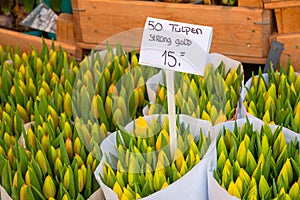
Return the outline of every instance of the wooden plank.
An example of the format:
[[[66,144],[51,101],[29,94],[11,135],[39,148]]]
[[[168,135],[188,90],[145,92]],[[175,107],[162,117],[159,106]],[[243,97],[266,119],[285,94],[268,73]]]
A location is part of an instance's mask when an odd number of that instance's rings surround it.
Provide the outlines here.
[[[291,7],[300,6],[300,1],[298,0],[282,0],[278,1],[272,1],[266,2],[264,3],[264,7],[265,9],[269,9],[286,8]]]
[[[276,2],[285,1],[291,1],[289,0],[263,0],[264,3]]]
[[[262,58],[258,57],[251,57],[243,56],[227,55],[230,58],[234,59],[243,63],[260,64],[265,64],[265,63],[267,59],[266,57]],[[81,48],[86,49],[91,49],[104,50],[106,49],[106,45],[102,44],[97,46],[89,45],[85,43],[77,43]],[[132,47],[124,46],[122,46],[125,51],[131,51],[132,49]],[[113,44],[110,46],[114,47],[117,45]],[[136,51],[139,52],[139,50],[137,47]]]
[[[76,42],[74,26],[73,19],[73,15],[71,14],[63,13],[59,15],[56,20],[57,27],[56,29],[57,41],[68,43],[74,45]]]
[[[282,20],[283,22],[281,9],[274,9],[275,16],[277,24],[277,30],[279,33],[283,33],[283,25]]]
[[[99,45],[92,43],[88,43],[80,42],[76,42],[77,47],[84,49],[97,49],[95,48]]]
[[[229,57],[233,59],[241,62],[242,63],[257,64],[265,64],[267,59],[268,58],[252,57],[242,56],[226,55]]]
[[[241,62],[243,63],[260,64],[265,64],[265,63],[267,59],[266,57],[261,58],[259,57],[250,57],[244,56],[226,55],[229,57],[236,60]],[[103,44],[95,46],[91,44],[83,43],[77,43],[77,46],[84,49],[90,49],[105,50],[107,45]],[[132,49],[132,47],[130,46],[122,46],[125,51],[131,51]],[[116,43],[110,43],[112,47],[115,47],[116,45]],[[139,52],[139,49],[138,48],[134,49],[138,52]]]
[[[278,33],[282,34],[283,33],[300,33],[300,1],[298,0],[264,0],[264,8],[267,9],[274,9],[276,20]]]
[[[258,57],[253,57],[241,56],[229,55],[225,55],[231,58],[241,62],[243,63],[260,64],[265,64],[267,57],[262,57],[264,58]],[[106,45],[102,43],[102,44],[96,46],[92,44],[78,42],[77,45],[79,48],[86,49],[91,49],[104,50],[106,49]],[[130,46],[124,45],[126,46],[122,46],[125,51],[130,51],[132,50],[132,46]],[[117,43],[114,43],[113,41],[109,44],[113,47],[115,47]],[[139,52],[139,50],[137,47],[136,51]]]
[[[277,25],[278,33],[300,33],[300,6],[296,6],[298,7],[281,8],[277,8],[275,9],[275,13]]]
[[[298,7],[282,8],[281,10],[282,14],[282,24],[283,32],[281,33],[293,33],[300,32],[300,6],[296,6]]]
[[[263,0],[238,0],[238,6],[241,7],[246,7],[259,8],[263,8]]]
[[[82,12],[85,10],[81,10],[78,6],[78,0],[72,0],[72,8],[73,16],[74,20],[75,32],[76,41],[82,41],[82,35],[80,23],[80,12]]]
[[[131,29],[143,27],[148,16],[177,21],[212,26],[214,27],[213,40],[211,50],[217,52],[227,55],[231,55],[253,57],[266,57],[263,45],[263,34],[271,35],[271,29],[268,34],[266,29],[264,31],[263,27],[270,27],[272,19],[271,11],[265,11],[261,9],[254,9],[238,7],[197,5],[185,4],[171,4],[147,1],[143,2],[137,1],[122,1],[100,0],[77,0],[77,6],[83,11],[78,13],[80,15],[79,22],[81,29],[81,38],[78,42],[97,45],[101,43],[111,36]],[[263,12],[269,12],[270,19],[263,18]]]
[[[102,42],[98,44],[91,43],[77,42],[77,46],[84,49],[105,49],[106,47],[106,42],[108,42],[111,46],[115,46],[118,44],[122,44],[122,47],[127,51],[133,50],[131,49],[133,48],[139,48],[141,45],[142,36],[143,32],[143,28],[136,28],[138,29],[133,29],[123,32],[114,35],[108,38]]]
[[[9,45],[9,46],[13,46],[15,48],[20,47],[20,50],[23,51],[27,52],[31,52],[32,48],[31,46],[33,46],[38,50],[36,51],[41,51],[42,49],[42,38],[21,33],[4,29],[0,28],[0,44],[4,46]],[[82,50],[77,48],[76,46],[61,42],[55,42],[55,47],[58,48],[60,46],[67,52],[68,56],[73,57],[77,59],[81,59],[82,57]],[[50,48],[52,44],[52,40],[48,39],[44,39],[49,48]]]
[[[280,63],[284,66],[286,66],[289,58],[291,63],[295,69],[295,71],[300,72],[300,33],[295,33],[293,34],[278,34],[276,39],[277,39],[278,42],[282,42],[284,45],[284,49],[281,54],[280,59]]]
[[[268,24],[262,27],[262,35],[263,39],[262,40],[262,44],[263,58],[267,58],[268,56],[270,47],[269,38],[275,28],[275,22],[274,20],[270,20],[270,24]],[[273,13],[271,12],[263,12],[263,20],[261,21],[267,22],[269,19],[273,19]]]

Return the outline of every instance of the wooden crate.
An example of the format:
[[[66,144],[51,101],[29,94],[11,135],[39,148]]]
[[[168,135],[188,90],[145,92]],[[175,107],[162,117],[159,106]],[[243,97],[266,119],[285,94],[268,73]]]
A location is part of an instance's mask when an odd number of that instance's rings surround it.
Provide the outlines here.
[[[56,28],[57,41],[62,42],[63,42],[74,45],[76,44],[75,34],[75,30],[73,20],[73,16],[72,14],[62,13],[57,17],[56,22],[57,27]]]
[[[279,34],[286,33],[300,33],[300,1],[298,0],[265,0],[264,7],[266,9],[274,9],[276,18],[277,28]]]
[[[136,28],[142,28],[148,16],[158,18],[188,23],[212,26],[214,30],[211,51],[221,53],[247,63],[264,63],[268,54],[269,48],[268,39],[272,32],[274,23],[271,10],[267,10],[241,7],[198,5],[142,1],[102,0],[72,0],[73,13],[76,31],[77,45],[83,48],[90,49],[101,43],[116,34]],[[142,31],[135,31],[137,35],[129,36],[129,40],[124,38],[121,42],[123,46],[130,44],[140,44],[141,35]],[[128,46],[130,49],[133,45]]]
[[[300,33],[284,34],[279,34],[275,33],[270,37],[271,39],[270,43],[273,40],[283,43],[283,50],[280,57],[280,64],[284,66],[285,68],[287,65],[289,59],[291,63],[295,69],[295,71],[300,72]]]
[[[20,49],[23,53],[23,51],[27,52],[31,52],[32,48],[31,45],[35,47],[37,51],[41,51],[42,49],[42,39],[43,38],[34,36],[28,35],[14,31],[4,29],[0,28],[0,43],[3,47],[7,45],[12,46],[15,48],[20,47]],[[82,50],[76,47],[76,46],[61,42],[55,42],[56,49],[60,46],[67,52],[68,56],[74,57],[79,60],[82,58]],[[51,48],[52,42],[52,40],[48,39],[44,39],[49,48]]]

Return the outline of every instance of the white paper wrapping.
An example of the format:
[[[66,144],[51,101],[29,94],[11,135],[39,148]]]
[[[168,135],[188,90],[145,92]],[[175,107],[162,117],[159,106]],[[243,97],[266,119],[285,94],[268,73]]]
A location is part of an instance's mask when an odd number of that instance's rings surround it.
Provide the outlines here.
[[[101,188],[100,188],[94,192],[87,200],[105,200],[105,198],[103,192]]]
[[[217,165],[217,155],[216,140],[214,140],[215,144],[213,145],[214,147],[213,151],[211,153],[211,158],[209,162],[208,169],[208,192],[209,200],[234,200],[238,199],[238,198],[229,194],[225,189],[221,187],[213,176],[213,171],[216,169]],[[234,130],[235,121],[227,121],[229,122],[222,123],[215,126],[211,128],[211,133],[215,135],[220,132],[223,128],[228,129],[233,132]],[[282,131],[286,140],[286,142],[293,141],[296,137],[299,142],[300,140],[300,135],[288,129],[283,127]],[[248,116],[248,118],[249,122],[253,124],[253,129],[258,131],[259,133],[261,128],[264,124],[264,122],[256,117]],[[237,120],[236,120],[238,127],[242,127],[244,123],[246,123],[247,118],[242,118]],[[275,131],[278,126],[276,125],[269,125],[273,133]]]
[[[0,185],[0,194],[1,200],[12,200],[12,199],[8,194],[4,188]]]
[[[210,145],[205,155],[201,161],[185,175],[181,178],[175,182],[171,184],[164,189],[148,196],[149,197],[141,198],[144,200],[160,200],[165,199],[180,200],[184,199],[195,200],[203,199],[204,200],[208,199],[207,188],[207,165],[213,149],[213,145]],[[190,126],[190,132],[197,140],[199,137],[199,132],[202,127],[203,134],[207,136],[210,128],[212,126],[210,122],[204,120],[196,119],[186,115],[179,115],[180,122],[185,124],[185,127]],[[100,173],[103,177],[103,165],[106,160],[104,155],[100,163],[94,172],[97,180],[103,190],[106,200],[117,200],[118,198],[115,192],[110,188],[105,185],[102,181],[99,175]],[[103,141],[101,148],[103,155],[109,152],[116,155],[115,148],[115,142],[116,132],[114,132]],[[159,115],[153,115],[144,117],[147,122],[150,123],[153,117],[157,119]],[[135,122],[131,122],[124,128],[127,130],[132,130]],[[211,134],[212,141],[216,139],[215,135]],[[166,115],[161,115],[163,120]]]

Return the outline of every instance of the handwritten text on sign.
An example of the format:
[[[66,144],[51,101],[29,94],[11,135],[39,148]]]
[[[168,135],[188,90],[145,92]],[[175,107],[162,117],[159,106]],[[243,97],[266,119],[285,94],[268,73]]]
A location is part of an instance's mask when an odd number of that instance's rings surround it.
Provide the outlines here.
[[[207,54],[210,48],[212,33],[212,27],[201,26],[158,19],[148,17],[145,25],[140,54],[140,63],[146,65],[158,67],[165,69],[203,75],[205,66],[208,61]]]

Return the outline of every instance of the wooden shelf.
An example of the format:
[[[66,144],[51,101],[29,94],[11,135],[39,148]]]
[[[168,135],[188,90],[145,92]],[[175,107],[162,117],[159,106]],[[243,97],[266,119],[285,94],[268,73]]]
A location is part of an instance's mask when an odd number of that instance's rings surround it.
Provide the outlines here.
[[[264,6],[265,9],[271,9],[286,8],[291,7],[300,6],[300,1],[298,0],[274,0],[270,1],[265,1]]]
[[[36,51],[41,51],[42,49],[42,39],[41,37],[33,36],[18,32],[4,29],[0,27],[0,43],[3,47],[7,45],[12,46],[15,48],[19,47],[21,51],[27,52],[31,52],[33,46],[38,50]],[[55,42],[56,49],[60,46],[67,52],[68,56],[73,57],[77,59],[81,59],[82,57],[82,50],[76,47],[76,45],[71,45],[66,43],[60,42]],[[48,46],[50,48],[52,44],[52,40],[50,39],[44,39],[44,40]]]

